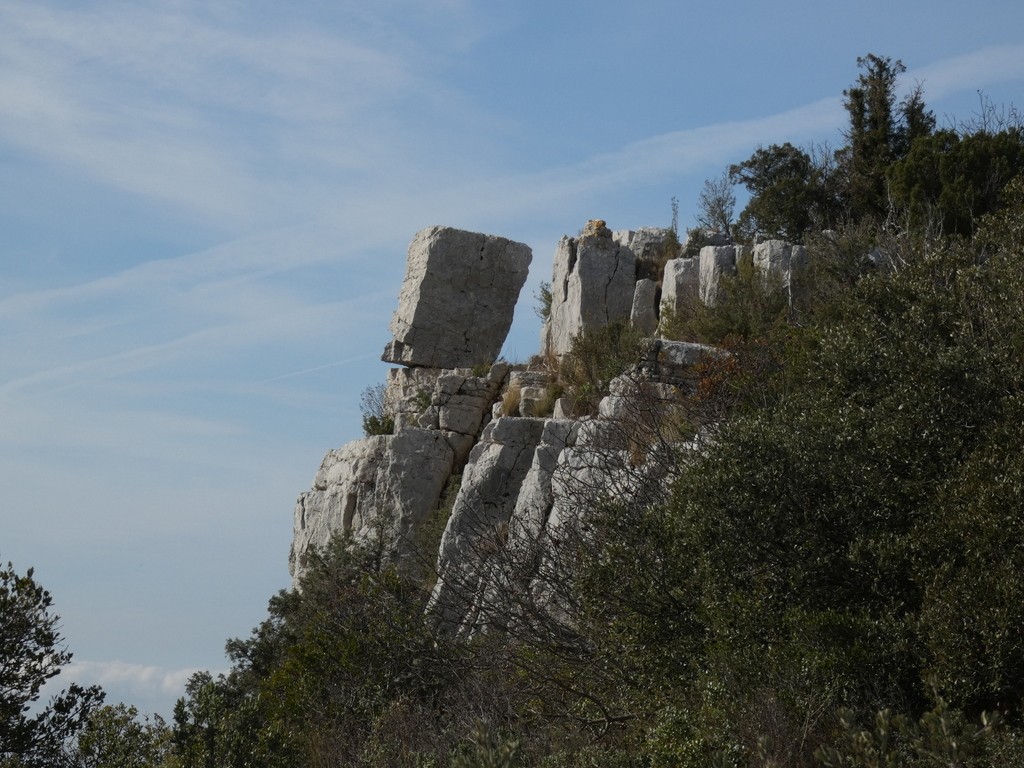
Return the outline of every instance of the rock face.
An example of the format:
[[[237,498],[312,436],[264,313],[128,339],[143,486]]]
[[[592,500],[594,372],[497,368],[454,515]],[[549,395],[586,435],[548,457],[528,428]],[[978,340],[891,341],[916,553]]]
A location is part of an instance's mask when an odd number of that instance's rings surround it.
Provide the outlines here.
[[[417,532],[435,510],[450,476],[463,467],[509,372],[508,364],[497,363],[483,376],[474,376],[470,369],[439,370],[418,368],[389,370],[385,399],[395,414],[396,434],[366,437],[327,453],[311,489],[300,495],[295,508],[292,549],[289,560],[293,579],[299,578],[309,549],[322,548],[334,534],[349,534],[357,541],[382,540],[390,557],[400,563],[421,555]]]
[[[590,328],[597,328],[616,322],[628,322],[631,314],[635,282],[636,257],[629,248],[616,242],[607,229],[594,229],[594,234],[585,233],[578,239],[563,237],[555,252],[551,290],[552,300],[550,313],[544,329],[542,346],[545,354],[560,356],[570,351],[572,338]]]
[[[775,285],[789,295],[791,294],[793,273],[807,265],[807,252],[804,246],[791,244],[780,240],[767,240],[754,245],[752,255],[754,267],[762,273],[771,285]]]
[[[650,279],[656,282],[660,277],[664,263],[677,255],[678,242],[673,230],[666,228],[643,227],[637,230],[622,230],[614,232],[613,239],[621,245],[629,248],[634,254],[636,261],[636,279]]]
[[[456,465],[461,467],[488,417],[492,406],[509,372],[508,363],[495,363],[485,376],[474,376],[471,369],[430,369],[418,368],[392,369],[388,371],[387,398],[395,412],[396,432],[400,433],[406,426],[441,431],[454,451]]]
[[[717,303],[720,281],[723,276],[736,273],[736,247],[731,245],[707,246],[701,248],[699,258],[699,298],[704,304],[712,306]]]
[[[700,260],[693,258],[676,258],[666,262],[663,275],[661,302],[662,310],[674,313],[681,313],[692,307],[698,296],[698,292],[700,276]]]
[[[370,437],[352,442],[339,449],[328,452],[314,480],[312,489],[301,494],[296,504],[289,567],[295,579],[301,573],[309,550],[324,547],[334,534],[350,534],[356,542],[383,539],[391,556],[398,561],[412,553],[416,533],[436,508],[442,491],[453,469],[454,453],[441,431],[407,428],[394,435]]]
[[[442,538],[438,558],[438,578],[428,607],[439,624],[456,633],[464,623],[474,624],[468,617],[480,603],[480,589],[486,586],[485,573],[489,558],[503,549],[508,537],[508,525],[544,427],[543,419],[519,418],[501,418],[488,425],[471,454],[460,489]]]
[[[658,325],[657,301],[658,295],[657,283],[653,280],[645,278],[637,281],[635,287],[630,317],[630,325],[644,335],[650,335],[654,333]]]
[[[556,368],[492,364],[486,374],[468,366],[491,361],[502,346],[530,258],[529,248],[506,239],[437,227],[419,232],[409,250],[409,262],[386,359],[407,366],[389,370],[383,400],[395,424],[395,433],[358,439],[326,455],[311,489],[298,496],[289,566],[297,583],[309,554],[339,533],[380,544],[401,568],[424,562],[425,523],[436,515],[444,492],[459,486],[440,544],[427,553],[438,574],[428,607],[429,616],[443,630],[465,637],[511,623],[553,631],[572,623],[569,595],[574,546],[587,545],[588,520],[602,500],[660,503],[670,486],[672,474],[696,446],[692,441],[699,430],[714,428],[714,414],[695,420],[680,408],[697,383],[694,369],[727,353],[706,345],[649,337],[633,366],[612,379],[595,415],[574,417],[575,396],[563,390]],[[751,253],[729,242],[703,247],[699,257],[663,260],[671,241],[667,229],[610,232],[602,220],[589,221],[578,239],[563,237],[554,258],[551,312],[544,329],[544,348],[551,358],[569,352],[573,335],[616,322],[628,322],[645,334],[655,333],[661,312],[691,310],[696,301],[717,302],[721,277],[735,272],[738,260],[747,260],[770,281],[788,289],[794,271],[808,260],[804,248],[772,240],[757,245]]]
[[[382,357],[385,362],[442,369],[490,364],[497,358],[512,321],[513,311],[533,256],[529,246],[503,238],[444,227],[432,227],[417,233],[409,247],[406,274],[391,325],[393,339],[386,347]]]

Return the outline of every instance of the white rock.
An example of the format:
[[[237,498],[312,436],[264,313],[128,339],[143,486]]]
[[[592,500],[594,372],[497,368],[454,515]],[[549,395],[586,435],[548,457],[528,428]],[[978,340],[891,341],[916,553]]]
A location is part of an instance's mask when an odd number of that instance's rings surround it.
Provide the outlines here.
[[[542,435],[545,420],[503,417],[487,425],[478,444],[473,448],[462,478],[462,483],[441,541],[438,559],[438,577],[427,608],[440,626],[454,633],[467,619],[487,568],[487,560],[502,548],[507,538],[509,520],[515,507],[521,485],[532,463],[534,451]]]
[[[432,227],[417,233],[409,247],[405,277],[391,325],[393,340],[386,346],[382,359],[388,362],[434,368],[454,368],[492,363],[499,354],[512,321],[513,311],[526,277],[532,254],[528,246],[504,238],[445,227]]]
[[[614,232],[613,239],[619,244],[629,248],[634,254],[636,261],[636,275],[638,279],[648,278],[657,281],[661,276],[662,267],[667,260],[678,255],[670,251],[669,240],[675,236],[670,228],[643,227],[637,230],[622,230]]]
[[[650,279],[641,279],[636,282],[630,318],[630,323],[633,328],[645,335],[653,334],[657,328],[658,320],[656,303],[657,299],[657,285],[655,281]]]
[[[692,309],[697,299],[700,279],[700,258],[677,258],[666,262],[663,275],[661,303],[662,308],[661,315],[686,313]]]
[[[628,322],[632,307],[635,282],[635,257],[630,249],[617,243],[610,237],[588,235],[578,239],[563,237],[557,247],[554,259],[551,309],[543,333],[543,347],[545,354],[563,355],[570,350],[572,338],[588,329],[599,328],[615,322]]]
[[[289,567],[295,584],[301,576],[309,550],[324,548],[336,534],[349,534],[357,541],[382,540],[386,550],[392,558],[401,563],[413,554],[415,534],[437,506],[441,492],[453,466],[453,451],[441,431],[407,428],[395,435],[375,436],[351,442],[326,454],[311,490],[300,495],[296,505]]]
[[[701,249],[699,259],[699,298],[705,305],[714,306],[717,302],[720,282],[723,275],[733,275],[736,271],[736,248],[730,244],[720,246],[706,246]]]
[[[792,275],[807,265],[807,252],[804,246],[791,244],[780,240],[767,240],[753,245],[752,264],[763,276],[766,282],[771,288],[783,291],[792,302]]]

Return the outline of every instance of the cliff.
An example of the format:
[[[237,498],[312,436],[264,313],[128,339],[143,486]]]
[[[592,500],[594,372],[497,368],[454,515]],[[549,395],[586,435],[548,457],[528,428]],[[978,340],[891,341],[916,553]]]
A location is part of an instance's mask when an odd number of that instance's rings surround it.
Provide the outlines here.
[[[310,489],[296,503],[289,569],[297,581],[311,552],[341,533],[376,544],[402,567],[436,580],[428,610],[437,623],[455,634],[470,635],[495,622],[559,622],[566,564],[557,555],[562,539],[586,534],[586,514],[597,501],[657,500],[696,432],[709,424],[680,426],[672,411],[691,383],[693,366],[725,354],[711,347],[657,338],[658,324],[695,301],[715,303],[720,276],[736,271],[737,258],[748,256],[756,268],[787,290],[792,270],[806,260],[805,249],[773,240],[755,245],[749,253],[729,242],[703,247],[698,256],[684,259],[671,231],[653,228],[612,232],[595,220],[577,237],[560,240],[554,257],[550,308],[542,333],[540,354],[527,366],[497,362],[532,256],[529,246],[498,237],[436,226],[418,233],[410,244],[406,272],[383,360],[401,366],[389,370],[381,404],[395,425],[393,433],[365,437],[327,453]],[[604,386],[595,408],[587,408],[558,382],[560,363],[573,353],[574,340],[614,326],[627,327],[646,339],[629,362]],[[438,544],[434,528],[445,525]]]

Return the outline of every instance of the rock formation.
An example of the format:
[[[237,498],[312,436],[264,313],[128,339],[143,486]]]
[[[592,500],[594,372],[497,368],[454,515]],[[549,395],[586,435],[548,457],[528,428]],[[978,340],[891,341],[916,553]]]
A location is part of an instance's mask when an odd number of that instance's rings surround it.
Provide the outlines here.
[[[719,284],[723,276],[735,274],[737,261],[736,246],[732,245],[706,246],[701,248],[699,258],[699,298],[705,305],[713,305],[717,303]]]
[[[596,328],[616,322],[628,322],[631,313],[636,275],[636,258],[630,249],[614,240],[610,231],[599,221],[600,226],[588,227],[578,239],[563,236],[556,249],[551,287],[552,301],[548,320],[544,327],[543,349],[545,354],[561,356],[570,350],[573,337],[589,328]]]
[[[503,238],[444,227],[432,227],[417,233],[409,247],[406,274],[391,325],[393,339],[386,347],[382,357],[385,362],[438,369],[468,367],[491,363],[497,358],[512,321],[514,307],[526,278],[532,254],[528,246]]]
[[[290,567],[297,581],[311,552],[342,532],[357,541],[376,541],[401,568],[437,570],[428,610],[438,626],[467,637],[496,624],[567,621],[563,545],[586,530],[585,520],[599,499],[641,499],[653,503],[665,493],[674,463],[684,456],[695,424],[675,417],[681,395],[694,387],[694,365],[726,353],[705,345],[649,337],[633,366],[609,383],[595,414],[574,417],[572,399],[560,395],[556,370],[493,362],[503,344],[530,259],[529,247],[503,238],[434,226],[417,234],[409,249],[407,270],[384,359],[405,366],[389,370],[383,400],[396,425],[394,434],[369,436],[327,453],[311,489],[301,494],[296,505]],[[611,233],[603,221],[594,220],[577,237],[560,240],[553,264],[552,307],[542,335],[548,361],[569,353],[574,335],[619,321],[654,337],[660,314],[718,300],[718,282],[745,257],[771,281],[788,288],[793,271],[807,261],[804,249],[775,241],[758,244],[750,255],[734,244],[706,245],[697,258],[680,258],[671,232],[652,228]],[[457,491],[439,544],[425,536],[426,522],[438,514],[441,498]]]

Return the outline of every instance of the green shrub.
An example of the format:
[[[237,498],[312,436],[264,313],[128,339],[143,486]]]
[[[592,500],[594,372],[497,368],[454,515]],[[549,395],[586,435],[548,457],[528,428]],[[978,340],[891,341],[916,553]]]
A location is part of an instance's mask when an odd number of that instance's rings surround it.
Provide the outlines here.
[[[769,279],[753,265],[752,256],[748,251],[738,261],[736,274],[721,276],[717,301],[713,306],[706,305],[695,296],[678,311],[670,309],[663,310],[659,332],[664,338],[717,344],[729,338],[746,340],[765,337],[773,330],[786,322],[789,315],[789,299],[778,280]]]
[[[360,407],[362,415],[362,426],[365,436],[384,435],[394,434],[395,428],[395,415],[392,407],[387,401],[385,384],[379,384],[375,386],[369,386],[362,391]]]
[[[514,768],[519,765],[520,742],[516,739],[508,739],[501,737],[499,733],[481,722],[477,726],[470,739],[451,763],[451,768]]]
[[[553,299],[551,282],[543,281],[539,284],[535,298],[538,302],[534,309],[535,313],[541,320],[546,322],[550,315]]]
[[[586,331],[573,338],[569,352],[561,359],[559,374],[560,381],[567,387],[575,401],[575,410],[581,413],[592,412],[597,406],[601,398],[608,394],[608,386],[612,379],[634,367],[641,359],[643,338],[639,332],[623,323],[615,323]]]

